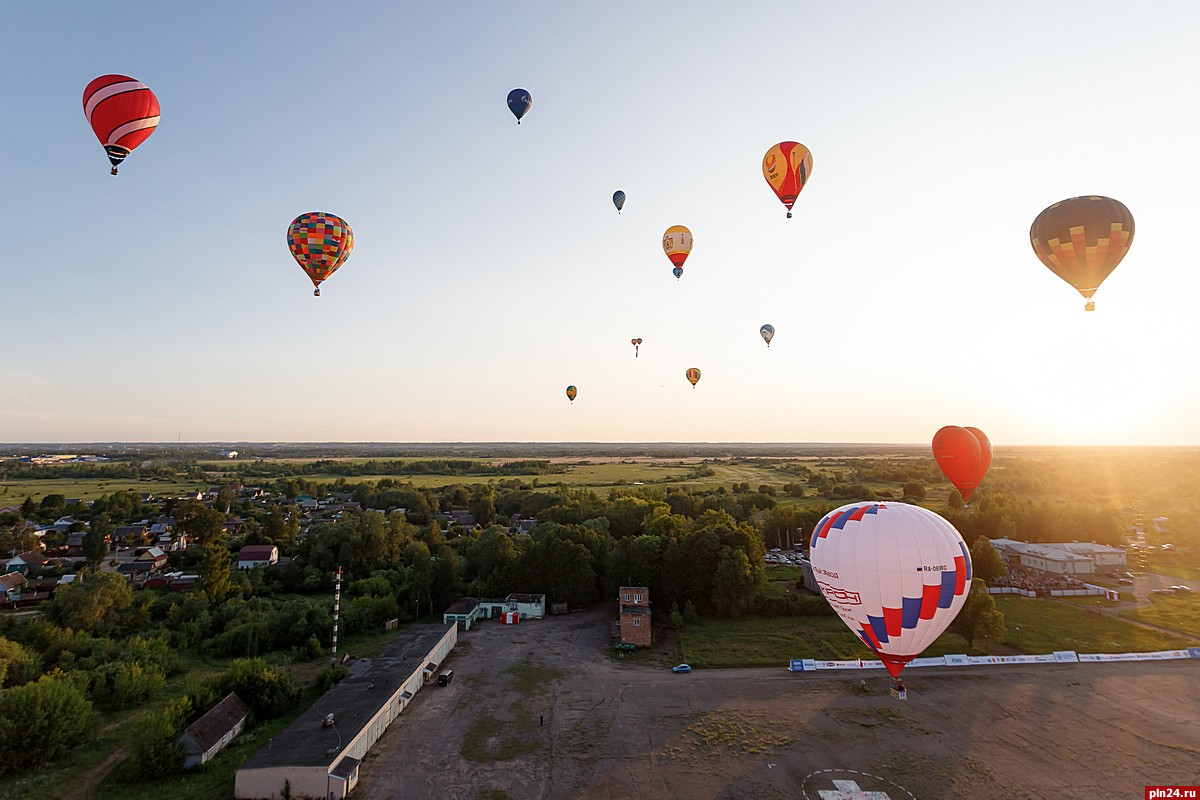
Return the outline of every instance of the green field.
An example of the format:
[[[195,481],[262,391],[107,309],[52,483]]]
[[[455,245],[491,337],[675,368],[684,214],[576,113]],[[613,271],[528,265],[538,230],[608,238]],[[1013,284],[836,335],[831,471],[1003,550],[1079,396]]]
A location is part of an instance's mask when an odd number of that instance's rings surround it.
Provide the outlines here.
[[[169,496],[180,495],[187,491],[207,491],[210,485],[208,481],[203,482],[191,481],[181,478],[173,480],[150,478],[137,479],[127,478],[101,479],[93,478],[80,478],[9,480],[0,483],[0,507],[20,504],[27,496],[36,501],[49,494],[60,494],[67,498],[90,500],[118,491],[131,490]]]
[[[1155,596],[1151,606],[1120,612],[1123,617],[1171,629],[1196,640],[1200,640],[1200,593],[1180,593],[1173,596]]]
[[[995,597],[997,608],[1005,615],[1007,630],[1006,645],[1027,653],[1046,653],[1058,650],[1071,650],[1084,653],[1148,652],[1191,646],[1194,641],[1128,623],[1120,619],[1063,603],[1009,595]]]

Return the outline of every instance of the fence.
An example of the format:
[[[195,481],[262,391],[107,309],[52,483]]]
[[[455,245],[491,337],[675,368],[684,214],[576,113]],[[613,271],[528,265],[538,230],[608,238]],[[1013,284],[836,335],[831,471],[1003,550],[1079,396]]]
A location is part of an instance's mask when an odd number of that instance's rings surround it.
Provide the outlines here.
[[[1057,651],[1047,654],[1021,655],[971,656],[960,654],[912,659],[906,667],[913,668],[932,666],[963,666],[1057,663],[1170,660],[1191,658],[1200,659],[1200,648],[1183,649],[1138,653],[1108,654],[1080,654],[1073,651]],[[829,660],[795,659],[790,662],[789,671],[797,672],[804,671],[846,669],[884,669],[884,664],[879,660]]]

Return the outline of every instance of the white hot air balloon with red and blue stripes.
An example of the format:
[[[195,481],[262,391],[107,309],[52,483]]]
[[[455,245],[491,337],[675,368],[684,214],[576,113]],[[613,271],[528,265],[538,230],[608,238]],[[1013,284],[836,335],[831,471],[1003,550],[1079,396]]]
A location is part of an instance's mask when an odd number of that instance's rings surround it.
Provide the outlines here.
[[[922,507],[901,503],[858,502],[830,511],[815,527],[810,544],[811,565],[820,589],[840,618],[878,656],[895,679],[904,666],[938,638],[963,607],[971,586],[972,569],[969,551],[957,529],[942,517]]]

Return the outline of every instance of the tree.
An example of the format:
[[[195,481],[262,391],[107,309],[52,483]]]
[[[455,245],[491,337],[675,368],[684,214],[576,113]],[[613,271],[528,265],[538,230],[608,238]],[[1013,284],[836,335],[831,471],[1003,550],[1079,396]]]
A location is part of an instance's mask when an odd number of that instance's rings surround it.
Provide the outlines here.
[[[299,695],[291,673],[286,667],[271,667],[260,659],[236,659],[220,681],[222,695],[235,691],[259,720],[275,718],[292,709]]]
[[[140,719],[134,734],[130,756],[122,766],[122,772],[129,777],[145,779],[158,778],[177,773],[182,767],[184,755],[182,745],[177,743],[191,709],[191,702],[185,697],[160,711],[147,713]]]
[[[26,519],[30,519],[36,514],[37,508],[31,496],[27,496],[21,505],[21,516]]]
[[[975,577],[965,603],[951,624],[950,629],[964,638],[970,649],[976,639],[982,637],[989,639],[1003,639],[1006,629],[1003,613],[997,609],[985,583],[981,578]]]
[[[98,567],[108,553],[107,534],[99,529],[93,528],[83,535],[83,555],[91,569]]]
[[[215,607],[223,601],[231,589],[231,572],[232,558],[228,549],[219,543],[204,548],[198,571],[197,588],[206,595],[211,606]]]
[[[964,506],[964,501],[962,496],[958,489],[952,487],[947,500],[947,504],[949,508],[956,510],[961,510]]]
[[[22,684],[32,679],[36,674],[37,654],[19,643],[0,636],[0,686],[14,686]]]
[[[0,763],[0,770],[22,770],[58,757],[81,742],[88,740],[87,733],[92,707],[79,683],[59,671],[41,677],[38,681],[9,689],[0,690],[0,751],[6,755]]]
[[[903,495],[905,499],[911,499],[918,502],[922,501],[926,499],[926,491],[924,485],[917,481],[911,481],[903,484]]]
[[[86,581],[68,584],[59,588],[54,599],[43,606],[45,616],[62,627],[90,633],[100,636],[110,633],[120,620],[123,612],[132,605],[133,595],[128,579],[114,573],[98,572],[89,575]]]
[[[981,579],[989,585],[995,584],[996,580],[1007,576],[1007,568],[997,549],[986,536],[979,536],[972,545],[971,550],[972,573],[975,578]]]
[[[178,528],[190,538],[199,543],[200,547],[206,547],[210,544],[224,537],[224,515],[217,511],[206,507],[197,501],[189,501],[180,505],[176,512],[176,523]]]

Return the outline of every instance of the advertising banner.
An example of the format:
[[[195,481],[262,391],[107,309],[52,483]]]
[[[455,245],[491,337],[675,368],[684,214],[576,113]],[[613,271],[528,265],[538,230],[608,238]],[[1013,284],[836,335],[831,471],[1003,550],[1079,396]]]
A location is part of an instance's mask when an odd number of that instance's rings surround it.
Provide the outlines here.
[[[1053,655],[1055,663],[1066,663],[1077,662],[1079,659],[1075,651],[1054,651]]]

